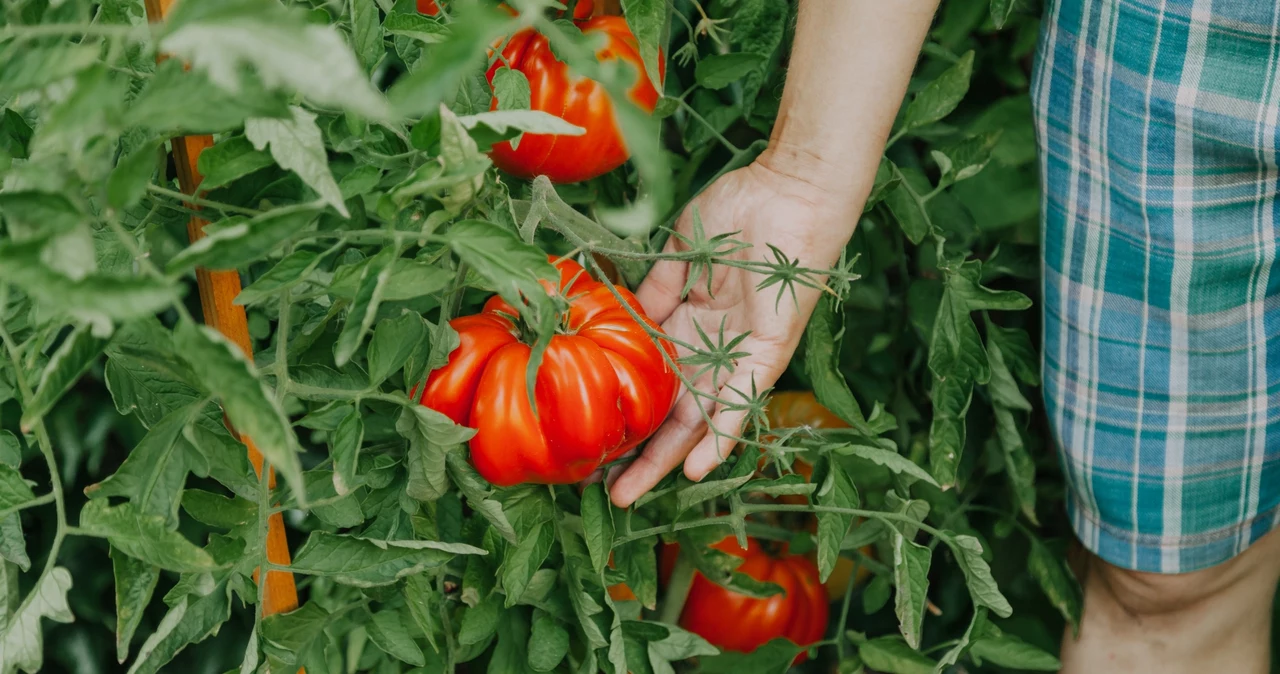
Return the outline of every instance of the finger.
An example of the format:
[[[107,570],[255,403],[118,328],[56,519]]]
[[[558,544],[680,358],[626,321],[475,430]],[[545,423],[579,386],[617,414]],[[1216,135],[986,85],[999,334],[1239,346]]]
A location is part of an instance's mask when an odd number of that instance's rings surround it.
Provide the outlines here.
[[[664,259],[656,262],[635,293],[647,315],[658,324],[663,324],[682,301],[681,295],[688,272],[688,263]],[[670,237],[663,248],[663,253],[673,253],[678,251],[676,237]],[[686,226],[685,220],[690,217],[687,210],[677,224],[677,231]]]
[[[652,437],[642,453],[614,482],[610,493],[613,503],[620,508],[628,507],[653,487],[672,470],[682,462],[705,431],[705,419],[701,408],[702,398],[686,391],[677,403],[672,414]]]
[[[689,453],[684,466],[684,473],[690,480],[700,481],[726,459],[737,443],[748,410],[720,403],[707,431]],[[745,361],[740,368],[719,391],[718,398],[731,402],[746,403],[755,382],[754,390],[765,390],[774,384],[781,373],[781,369],[775,363],[762,363],[752,368]]]

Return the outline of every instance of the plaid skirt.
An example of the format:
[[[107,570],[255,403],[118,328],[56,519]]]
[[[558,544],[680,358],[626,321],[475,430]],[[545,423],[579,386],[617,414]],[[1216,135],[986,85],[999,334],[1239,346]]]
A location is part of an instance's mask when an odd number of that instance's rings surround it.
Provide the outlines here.
[[[1102,558],[1123,568],[1162,573],[1189,572],[1229,560],[1280,523],[1280,270],[1277,266],[1280,90],[1280,3],[1273,0],[1049,0],[1045,12],[1032,91],[1043,180],[1043,365],[1045,402],[1068,482],[1070,518],[1082,542]]]

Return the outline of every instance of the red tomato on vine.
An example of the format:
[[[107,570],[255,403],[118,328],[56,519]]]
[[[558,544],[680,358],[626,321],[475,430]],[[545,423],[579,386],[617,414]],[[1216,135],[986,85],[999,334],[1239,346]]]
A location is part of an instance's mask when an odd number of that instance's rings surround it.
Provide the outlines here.
[[[699,635],[721,649],[748,653],[776,638],[785,638],[801,646],[808,646],[821,640],[825,633],[829,615],[827,594],[820,582],[816,564],[805,556],[789,554],[784,549],[776,553],[768,551],[758,539],[748,538],[748,549],[742,549],[732,535],[710,547],[745,559],[736,570],[757,580],[774,583],[782,587],[785,593],[763,598],[751,597],[731,591],[695,572],[679,621],[680,626]],[[664,545],[660,555],[663,575],[669,575],[679,551],[679,545]],[[798,664],[808,658],[806,653],[800,653],[793,663]]]
[[[749,653],[779,637],[803,647],[819,642],[827,631],[828,606],[827,595],[818,579],[818,566],[805,556],[788,554],[785,549],[773,554],[754,538],[746,539],[746,550],[742,550],[735,537],[729,536],[711,547],[743,559],[738,571],[758,580],[782,586],[783,593],[758,599],[727,590],[696,572],[680,616],[680,626],[724,650]],[[679,545],[663,545],[661,563],[664,576],[669,576],[680,551]],[[796,655],[794,665],[809,659],[807,654]]]
[[[648,319],[636,298],[624,288],[615,288],[630,312],[606,285],[592,279],[578,263],[551,258],[561,275],[557,291],[568,300],[569,308],[546,350],[537,373],[534,390],[537,416],[530,405],[525,378],[532,347],[520,339],[516,310],[499,296],[491,297],[480,314],[455,318],[450,323],[461,339],[446,365],[430,374],[420,402],[477,431],[470,443],[471,459],[479,474],[500,487],[524,483],[565,484],[581,481],[603,463],[615,459],[650,436],[671,411],[680,382],[663,352],[674,362],[675,348],[663,339],[660,347],[649,333],[661,334],[661,329]]]
[[[586,130],[582,136],[525,133],[515,149],[508,141],[496,144],[489,153],[493,162],[504,171],[523,178],[545,175],[554,183],[571,183],[597,177],[618,167],[628,159],[629,153],[616,122],[613,103],[604,87],[592,80],[570,74],[568,66],[554,57],[546,37],[531,29],[525,29],[512,36],[486,75],[491,85],[499,69],[507,66],[524,74],[529,82],[532,109],[548,112]],[[576,24],[585,33],[606,35],[607,43],[596,55],[602,61],[618,59],[630,64],[637,70],[637,80],[629,92],[630,100],[649,113],[653,110],[659,95],[646,74],[635,38],[622,17],[602,16],[583,20],[590,14],[590,3],[579,2],[575,8]],[[664,67],[660,53],[659,61],[660,79]]]

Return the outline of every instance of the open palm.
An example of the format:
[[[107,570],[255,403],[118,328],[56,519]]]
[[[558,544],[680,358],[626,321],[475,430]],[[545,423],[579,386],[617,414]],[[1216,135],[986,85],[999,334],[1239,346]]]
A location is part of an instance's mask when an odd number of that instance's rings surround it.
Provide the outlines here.
[[[795,350],[821,290],[794,283],[780,299],[778,286],[756,290],[766,277],[759,272],[720,264],[712,265],[709,285],[705,270],[683,261],[659,260],[636,293],[648,314],[677,342],[707,350],[703,335],[716,345],[743,337],[730,351],[740,355],[722,367],[708,367],[706,362],[683,363],[682,370],[702,395],[684,389],[670,416],[649,442],[643,452],[615,481],[610,489],[614,503],[624,508],[646,492],[683,460],[686,476],[698,481],[725,459],[741,430],[746,411],[724,403],[743,403],[753,390],[766,390],[780,377]],[[688,250],[687,239],[695,238],[694,209],[700,216],[703,239],[733,232],[733,239],[751,245],[734,251],[727,259],[763,262],[778,262],[772,246],[804,268],[827,269],[837,262],[859,215],[845,200],[805,183],[775,172],[758,162],[723,176],[692,203],[677,224],[676,231],[683,236],[669,239],[667,252]],[[698,277],[687,297],[680,296],[691,273]],[[682,360],[691,354],[687,347],[677,346]]]

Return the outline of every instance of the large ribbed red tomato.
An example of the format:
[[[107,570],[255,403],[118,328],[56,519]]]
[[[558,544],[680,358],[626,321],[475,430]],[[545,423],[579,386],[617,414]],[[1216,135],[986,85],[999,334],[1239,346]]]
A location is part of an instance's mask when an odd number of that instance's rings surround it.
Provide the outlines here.
[[[805,556],[770,552],[756,539],[748,537],[748,547],[743,551],[735,537],[729,536],[711,547],[745,559],[737,570],[757,580],[775,583],[785,592],[765,598],[755,598],[736,593],[712,582],[696,572],[679,621],[680,626],[699,635],[721,649],[748,653],[776,638],[783,637],[803,647],[820,641],[825,634],[829,612],[827,594],[819,580],[819,572],[814,562]],[[665,545],[661,553],[664,575],[669,574],[679,550],[678,545]],[[808,654],[800,653],[795,660],[797,664],[805,660]]]
[[[446,365],[431,373],[420,402],[477,431],[470,443],[471,460],[479,473],[493,484],[506,486],[523,483],[570,484],[588,477],[601,463],[613,460],[651,435],[666,417],[674,403],[680,380],[663,356],[664,348],[674,361],[674,347],[664,340],[660,348],[606,285],[592,279],[576,261],[552,259],[561,274],[557,291],[567,299],[570,307],[545,352],[536,377],[535,394],[537,417],[529,403],[525,375],[532,348],[522,340],[514,320],[519,313],[498,295],[489,300],[481,313],[450,321],[461,341]],[[617,288],[620,295],[650,328],[657,330],[633,295],[624,288]]]
[[[491,84],[498,69],[507,65],[523,73],[529,81],[532,109],[544,111],[585,129],[584,135],[523,134],[516,149],[508,142],[497,143],[490,152],[493,162],[504,171],[523,178],[545,175],[553,182],[570,183],[594,178],[618,167],[628,159],[629,152],[617,127],[613,104],[605,88],[591,79],[571,74],[567,65],[555,59],[546,37],[531,29],[525,29],[512,36],[503,49],[503,59],[496,59],[487,74]],[[632,101],[646,111],[652,111],[659,96],[645,71],[635,39],[622,16],[602,16],[575,22],[585,34],[600,33],[607,37],[607,44],[596,54],[600,60],[620,59],[637,68],[637,79],[629,94]]]

